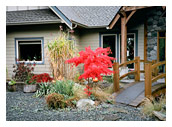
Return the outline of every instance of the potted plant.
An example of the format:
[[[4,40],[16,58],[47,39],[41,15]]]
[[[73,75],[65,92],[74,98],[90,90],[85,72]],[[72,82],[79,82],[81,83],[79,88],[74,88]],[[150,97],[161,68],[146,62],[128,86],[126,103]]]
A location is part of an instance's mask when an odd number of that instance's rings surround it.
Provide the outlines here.
[[[16,82],[13,80],[12,80],[8,82],[8,90],[12,92],[16,91]]]
[[[36,92],[37,88],[36,80],[31,77],[33,76],[28,76],[26,82],[25,80],[25,85],[23,87],[23,92],[27,93]]]

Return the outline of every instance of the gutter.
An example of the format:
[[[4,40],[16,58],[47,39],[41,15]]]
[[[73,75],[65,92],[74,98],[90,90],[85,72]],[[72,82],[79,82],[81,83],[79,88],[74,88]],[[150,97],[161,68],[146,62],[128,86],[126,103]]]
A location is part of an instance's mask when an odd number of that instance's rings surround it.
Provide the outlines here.
[[[7,21],[6,26],[22,25],[32,25],[36,24],[34,25],[39,24],[50,24],[61,23],[61,21],[46,21],[44,22],[18,22],[14,23],[16,22],[12,23],[8,23]]]
[[[109,25],[99,26],[89,26],[76,22],[72,20],[71,21],[72,23],[78,25],[76,26],[81,26],[81,27],[90,29],[93,28],[107,28],[108,26]]]
[[[61,20],[71,29],[73,29],[72,24],[72,22],[60,11],[57,7],[53,6],[49,6],[49,7]]]

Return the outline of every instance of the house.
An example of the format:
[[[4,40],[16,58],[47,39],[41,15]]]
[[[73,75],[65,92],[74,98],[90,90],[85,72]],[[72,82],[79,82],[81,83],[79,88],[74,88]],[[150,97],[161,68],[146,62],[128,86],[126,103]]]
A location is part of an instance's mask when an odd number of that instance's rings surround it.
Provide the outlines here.
[[[74,39],[79,50],[84,50],[86,46],[90,46],[94,50],[99,47],[110,47],[112,51],[112,56],[118,59],[116,60],[121,63],[130,60],[134,59],[135,56],[140,56],[140,58],[148,61],[155,60],[161,61],[165,60],[166,30],[166,8],[163,6],[51,6],[47,7],[41,6],[7,6],[6,17],[6,63],[9,75],[10,77],[13,72],[12,66],[17,63],[15,58],[20,59],[30,60],[34,59],[37,65],[35,69],[35,73],[51,73],[50,69],[50,65],[46,53],[46,43],[54,39],[59,33],[59,26],[62,26],[67,29],[74,29]],[[133,68],[135,66],[130,64],[129,68]],[[140,66],[143,68],[143,65]]]

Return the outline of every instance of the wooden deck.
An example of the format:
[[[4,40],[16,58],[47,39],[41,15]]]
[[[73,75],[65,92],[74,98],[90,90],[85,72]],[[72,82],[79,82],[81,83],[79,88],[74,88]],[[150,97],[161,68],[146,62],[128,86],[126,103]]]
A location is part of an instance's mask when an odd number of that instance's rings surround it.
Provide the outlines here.
[[[116,94],[116,102],[137,107],[144,99],[145,97],[145,82],[133,82],[135,83],[130,83],[128,84]],[[153,84],[152,82],[152,93],[153,93],[161,89],[165,88],[165,83],[154,82]]]

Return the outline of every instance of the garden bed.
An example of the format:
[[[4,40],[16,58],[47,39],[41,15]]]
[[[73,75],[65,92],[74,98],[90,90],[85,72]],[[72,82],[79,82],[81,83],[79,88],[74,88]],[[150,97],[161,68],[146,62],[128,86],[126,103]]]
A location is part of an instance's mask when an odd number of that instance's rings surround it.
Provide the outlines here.
[[[148,117],[142,114],[140,110],[140,108],[136,108],[120,104],[111,104],[103,103],[97,106],[91,108],[87,110],[83,110],[75,108],[68,108],[56,110],[50,109],[47,106],[44,97],[38,98],[33,97],[34,93],[24,93],[20,91],[16,92],[6,92],[6,120],[9,121],[110,121],[153,121],[158,120],[154,117]]]

